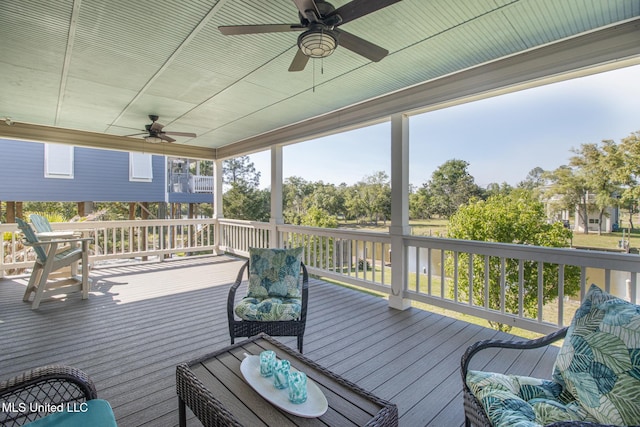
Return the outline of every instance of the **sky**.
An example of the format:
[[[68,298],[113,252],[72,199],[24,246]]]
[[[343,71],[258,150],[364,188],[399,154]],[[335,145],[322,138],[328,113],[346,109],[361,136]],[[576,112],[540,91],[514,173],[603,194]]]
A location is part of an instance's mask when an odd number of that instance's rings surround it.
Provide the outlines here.
[[[634,132],[640,131],[640,65],[629,67],[529,89],[413,116],[409,118],[410,148],[409,182],[418,187],[429,181],[433,172],[447,160],[457,159],[469,162],[468,171],[482,188],[493,182],[516,185],[536,166],[549,171],[567,163],[572,154],[571,149],[586,143],[597,143],[608,138],[617,142]],[[283,147],[283,177],[299,176],[308,181],[351,185],[379,171],[384,171],[390,176],[390,123],[380,124]],[[261,176],[261,188],[270,186],[270,151],[250,155]]]

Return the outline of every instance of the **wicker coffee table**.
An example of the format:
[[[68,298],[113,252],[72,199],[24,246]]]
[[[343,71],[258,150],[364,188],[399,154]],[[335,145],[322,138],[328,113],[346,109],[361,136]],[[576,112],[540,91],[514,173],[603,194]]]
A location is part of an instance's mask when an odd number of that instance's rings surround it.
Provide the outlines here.
[[[177,366],[176,383],[179,405],[180,426],[186,426],[186,405],[205,426],[250,426],[265,425],[269,426],[304,425],[318,421],[323,425],[338,426],[348,425],[369,426],[398,426],[398,413],[396,405],[378,398],[355,384],[342,378],[268,336],[263,334],[194,360]],[[308,377],[318,385],[328,401],[328,410],[318,419],[301,418],[279,409],[260,396],[244,379],[239,369],[245,353],[257,356],[262,350],[274,350],[278,358],[289,360],[293,367],[306,373]]]

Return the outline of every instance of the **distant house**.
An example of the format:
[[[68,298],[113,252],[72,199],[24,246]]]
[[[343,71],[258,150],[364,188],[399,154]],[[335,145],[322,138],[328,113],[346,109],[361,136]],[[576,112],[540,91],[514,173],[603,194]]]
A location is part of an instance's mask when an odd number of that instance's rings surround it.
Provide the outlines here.
[[[189,173],[189,159],[179,159],[156,155],[96,149],[63,145],[0,139],[0,201],[13,201],[72,202],[83,203],[104,202],[154,203],[167,204],[187,203],[192,204],[213,202],[212,188],[214,179]]]
[[[561,221],[567,224],[573,215],[573,231],[580,232],[584,232],[586,227],[589,232],[599,232],[600,214],[599,209],[588,209],[588,216],[585,221],[582,219],[578,207],[572,212],[566,209],[558,210],[556,207],[561,198],[559,195],[554,195],[544,201],[547,215],[550,221]],[[606,208],[602,218],[602,226],[601,231],[608,233],[614,231],[614,224],[619,224],[619,208],[612,206]],[[588,202],[592,205],[595,201],[595,194],[588,194]]]
[[[580,232],[584,232],[586,227],[589,232],[598,232],[598,230],[608,233],[614,231],[614,224],[619,224],[619,208],[611,206],[606,208],[602,218],[603,225],[600,229],[600,212],[596,209],[588,209],[588,216],[586,221],[581,218],[577,210],[574,215],[574,231]]]

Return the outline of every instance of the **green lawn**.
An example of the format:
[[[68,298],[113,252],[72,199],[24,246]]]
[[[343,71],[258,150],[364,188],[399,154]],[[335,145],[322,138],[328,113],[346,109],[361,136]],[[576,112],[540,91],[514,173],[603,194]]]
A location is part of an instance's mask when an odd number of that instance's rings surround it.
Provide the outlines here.
[[[591,248],[614,249],[620,249],[619,242],[623,240],[622,232],[604,233],[601,235],[591,232],[588,234],[578,232],[574,232],[572,242],[572,246],[580,248]],[[628,241],[631,252],[638,253],[638,249],[640,245],[640,232],[635,230],[630,236],[628,232],[625,231],[624,240]]]

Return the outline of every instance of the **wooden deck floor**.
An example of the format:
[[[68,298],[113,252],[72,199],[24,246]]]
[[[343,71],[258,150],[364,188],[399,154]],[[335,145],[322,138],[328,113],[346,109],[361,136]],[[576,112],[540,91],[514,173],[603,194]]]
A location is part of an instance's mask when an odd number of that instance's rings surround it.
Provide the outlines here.
[[[65,301],[45,301],[36,312],[20,300],[28,278],[0,280],[0,378],[5,378],[40,365],[59,363],[75,366],[87,372],[94,379],[100,397],[108,400],[113,407],[119,426],[177,426],[178,415],[175,388],[175,365],[223,347],[229,344],[225,307],[228,289],[242,262],[229,256],[185,259],[160,263],[136,264],[92,269],[93,291],[88,300],[82,301],[77,293]],[[414,308],[404,311],[389,309],[385,299],[313,279],[310,283],[310,300],[305,343],[305,355],[383,398],[393,401],[399,406],[400,426],[462,426],[463,418],[459,366],[460,356],[469,345],[478,340],[508,336],[489,329]],[[514,351],[486,352],[473,367],[548,377],[557,348],[528,351],[527,356]],[[282,338],[283,343],[295,347],[294,339]],[[192,416],[188,425],[199,425]]]

